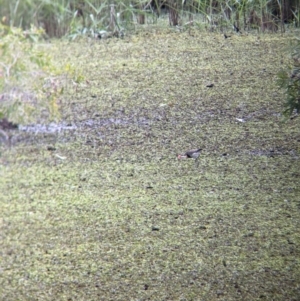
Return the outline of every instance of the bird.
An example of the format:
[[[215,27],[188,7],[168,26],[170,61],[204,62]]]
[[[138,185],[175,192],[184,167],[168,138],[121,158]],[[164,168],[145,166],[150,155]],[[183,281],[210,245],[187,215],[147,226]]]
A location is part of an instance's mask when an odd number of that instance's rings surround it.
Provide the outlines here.
[[[179,154],[177,157],[178,159],[187,158],[192,158],[196,160],[197,160],[199,156],[201,151],[203,150],[201,149],[193,149],[188,151],[183,154]]]
[[[233,23],[233,28],[236,33],[239,33],[240,31],[240,29],[234,24]]]

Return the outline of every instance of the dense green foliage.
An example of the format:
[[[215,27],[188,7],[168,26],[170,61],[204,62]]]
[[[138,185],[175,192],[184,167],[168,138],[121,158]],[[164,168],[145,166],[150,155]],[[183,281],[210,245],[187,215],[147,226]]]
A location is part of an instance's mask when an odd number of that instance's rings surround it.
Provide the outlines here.
[[[290,68],[287,70],[281,70],[278,75],[278,80],[279,86],[285,90],[286,96],[285,109],[284,113],[288,116],[292,115],[295,109],[298,114],[300,111],[300,39],[296,39],[296,44],[292,47],[291,56],[292,56]]]
[[[65,86],[72,80],[78,82],[82,80],[78,70],[77,71],[70,65],[63,64],[57,65],[47,49],[40,46],[43,44],[36,43],[44,39],[44,30],[33,26],[28,30],[24,31],[20,28],[10,27],[0,23],[0,96],[1,100],[0,105],[0,119],[7,118],[12,121],[20,123],[27,123],[31,121],[55,119],[59,118],[59,102]]]
[[[43,30],[32,27],[25,32],[20,28],[11,27],[0,24],[0,89],[0,93],[2,100],[0,104],[0,116],[5,117],[18,122],[25,122],[33,116],[39,116],[41,111],[41,107],[48,106],[48,101],[42,101],[43,95],[38,90],[42,88],[44,78],[50,74],[51,62],[50,57],[46,52],[39,49],[36,43],[43,34]]]
[[[198,23],[197,17],[201,15],[203,20],[211,30],[225,30],[234,25],[244,30],[256,29],[262,31],[285,31],[284,23],[289,23],[299,27],[299,13],[300,9],[298,0],[287,1],[267,0],[244,0],[240,1],[230,0],[216,0],[212,1],[204,0],[170,0],[166,1],[160,0],[117,0],[113,1],[105,0],[57,0],[53,1],[41,0],[22,1],[16,0],[0,0],[0,17],[6,25],[28,29],[33,24],[36,28],[43,27],[49,37],[59,37],[67,35],[74,37],[83,34],[92,35],[102,30],[115,30],[115,27],[131,29],[137,24],[152,23],[157,21],[156,16],[161,16],[163,9],[169,14],[169,25],[183,25],[189,22]]]

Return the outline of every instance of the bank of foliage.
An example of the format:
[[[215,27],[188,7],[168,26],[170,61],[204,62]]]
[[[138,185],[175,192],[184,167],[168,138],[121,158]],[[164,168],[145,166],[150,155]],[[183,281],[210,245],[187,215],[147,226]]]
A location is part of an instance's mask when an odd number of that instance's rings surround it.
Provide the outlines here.
[[[299,26],[300,5],[298,0],[281,1],[275,0],[152,0],[58,0],[51,1],[45,0],[31,0],[27,1],[11,0],[0,0],[1,18],[5,20],[5,25],[20,27],[27,30],[33,25],[38,28],[42,26],[49,37],[59,37],[67,35],[75,36],[81,34],[93,34],[103,30],[120,31],[126,29],[134,28],[136,24],[155,23],[160,16],[167,15],[171,26],[193,25],[199,23],[206,23],[204,27],[210,30],[226,30],[235,26],[240,30],[248,30],[255,29],[261,31],[285,31],[285,25]],[[198,20],[201,15],[201,22]]]
[[[294,112],[299,114],[300,110],[300,39],[298,38],[295,43],[291,48],[291,64],[285,69],[280,72],[278,76],[278,82],[280,87],[285,90],[285,94],[286,98],[284,106],[285,107],[284,114],[287,116],[291,116]]]
[[[0,120],[4,118],[17,122],[27,122],[33,119],[40,118],[59,118],[59,99],[64,89],[68,77],[74,77],[75,73],[72,67],[68,65],[64,66],[55,66],[54,61],[45,49],[36,42],[44,38],[44,31],[43,29],[32,26],[26,31],[20,28],[0,24]]]

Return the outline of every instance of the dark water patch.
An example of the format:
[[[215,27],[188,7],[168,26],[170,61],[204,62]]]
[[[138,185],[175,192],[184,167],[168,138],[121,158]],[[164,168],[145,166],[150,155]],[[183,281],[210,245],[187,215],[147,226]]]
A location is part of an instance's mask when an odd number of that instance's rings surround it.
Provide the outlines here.
[[[46,134],[57,133],[68,130],[76,130],[77,128],[77,126],[76,125],[64,122],[60,122],[62,123],[39,124],[21,125],[19,126],[19,130],[24,132],[38,134]]]
[[[129,117],[127,118],[103,118],[99,119],[95,118],[78,121],[74,123],[63,122],[55,123],[54,122],[47,124],[38,124],[20,125],[19,128],[20,131],[28,133],[41,134],[47,134],[60,133],[66,131],[82,130],[85,128],[92,128],[96,129],[100,127],[107,127],[119,125],[123,126],[132,125],[145,126],[149,125],[156,120],[151,120],[144,117]]]

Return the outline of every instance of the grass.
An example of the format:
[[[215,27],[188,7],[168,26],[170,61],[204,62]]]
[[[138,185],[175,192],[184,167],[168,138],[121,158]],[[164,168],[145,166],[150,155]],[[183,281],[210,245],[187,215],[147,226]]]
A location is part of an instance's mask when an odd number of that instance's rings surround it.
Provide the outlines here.
[[[4,192],[0,197],[1,211],[0,300],[298,300],[300,296],[299,249],[299,118],[283,122],[280,114],[284,97],[275,85],[276,73],[289,61],[281,50],[293,36],[288,35],[236,36],[225,40],[220,34],[205,34],[192,29],[188,32],[179,33],[172,30],[154,29],[121,39],[112,39],[97,41],[87,40],[77,43],[56,42],[51,45],[51,51],[58,61],[69,61],[85,74],[86,82],[75,87],[69,87],[69,93],[62,101],[62,117],[76,129],[54,133],[15,133],[14,146],[10,150],[1,145],[0,189]],[[190,160],[177,161],[176,154],[194,147],[203,147],[198,167]],[[56,150],[48,151],[47,146],[54,146]],[[213,82],[214,88],[205,87]]]

